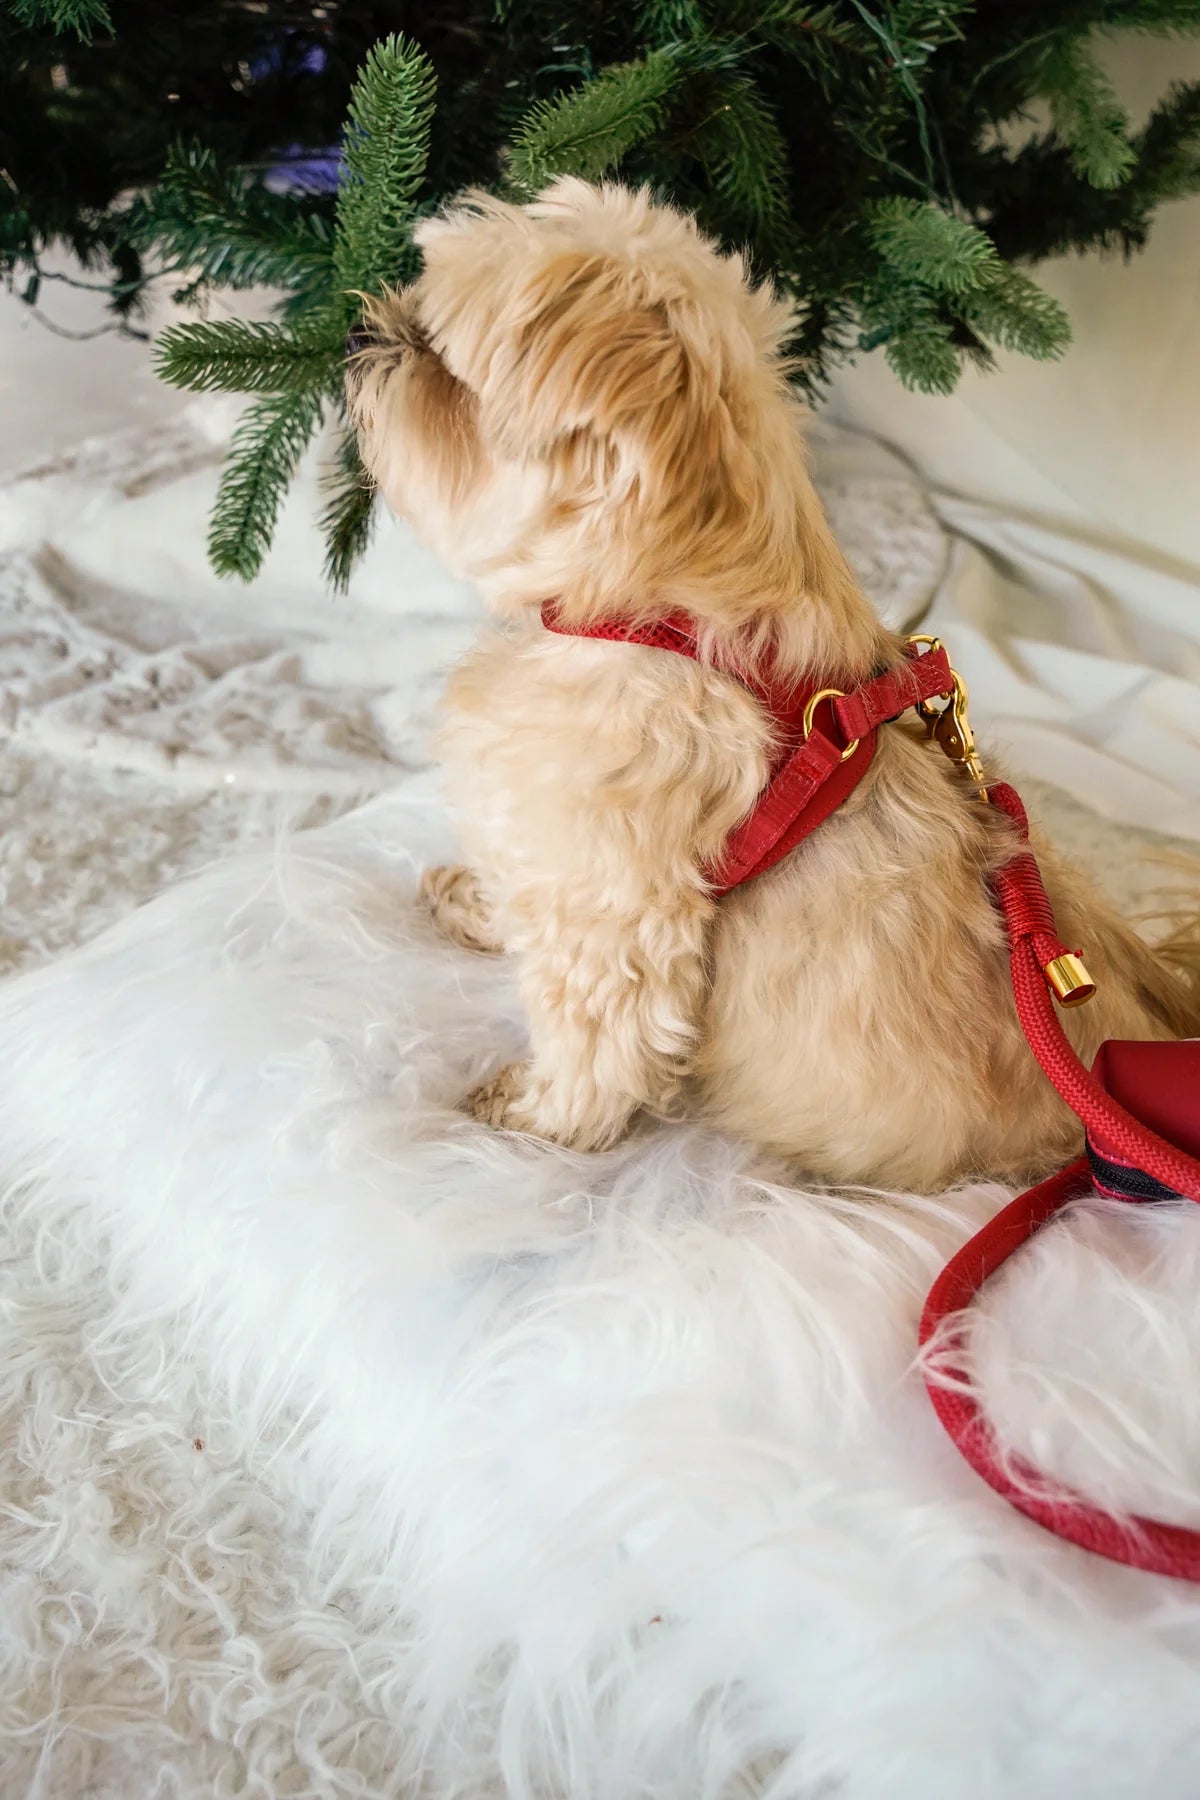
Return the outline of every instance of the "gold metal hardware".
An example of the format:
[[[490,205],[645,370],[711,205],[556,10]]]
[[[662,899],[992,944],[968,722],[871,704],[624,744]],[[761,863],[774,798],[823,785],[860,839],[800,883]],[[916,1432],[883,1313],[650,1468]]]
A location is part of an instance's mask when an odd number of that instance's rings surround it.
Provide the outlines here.
[[[917,702],[916,709],[925,723],[928,735],[936,742],[949,759],[965,768],[984,799],[988,799],[986,780],[968,715],[968,689],[960,674],[951,667],[952,690],[941,707],[931,700]],[[1052,960],[1044,970],[1045,977],[1059,1003],[1065,1008],[1086,1004],[1096,994],[1096,986],[1080,956],[1068,952]],[[919,634],[908,637],[908,644],[927,646],[932,654],[942,648],[941,640],[933,635]]]
[[[987,798],[986,778],[968,715],[968,689],[960,674],[951,668],[953,687],[943,706],[939,707],[931,700],[917,702],[916,710],[925,723],[928,734],[950,760],[964,766],[983,798]],[[942,647],[939,638],[918,634],[907,639],[911,643],[927,644],[933,653]]]
[[[804,710],[802,730],[804,740],[807,741],[812,732],[816,708],[822,701],[844,697],[844,691],[833,688],[828,688],[817,691],[809,700]],[[856,738],[848,744],[841,754],[841,761],[847,761],[858,748],[860,740]]]
[[[932,737],[943,708],[935,704],[935,699],[918,700],[915,704],[915,709],[927,726],[928,735]],[[910,634],[905,641],[911,645],[923,645],[927,647],[930,654],[935,654],[943,648],[942,640],[938,636],[930,634]],[[942,697],[948,704],[952,696],[948,693]]]
[[[1065,1008],[1081,1005],[1090,1000],[1096,992],[1096,986],[1080,957],[1073,953],[1067,953],[1049,962],[1045,969],[1045,975],[1060,1004]]]

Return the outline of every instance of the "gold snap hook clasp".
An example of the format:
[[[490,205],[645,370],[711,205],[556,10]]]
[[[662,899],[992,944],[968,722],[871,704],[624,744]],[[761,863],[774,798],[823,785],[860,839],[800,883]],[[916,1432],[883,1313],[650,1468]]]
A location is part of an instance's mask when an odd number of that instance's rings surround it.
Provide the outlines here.
[[[967,687],[958,671],[951,668],[952,690],[941,708],[931,700],[918,702],[916,710],[925,723],[928,734],[950,760],[965,767],[983,797],[987,798],[986,778],[969,718],[968,705],[969,696]],[[932,652],[942,647],[938,638],[919,637],[908,641],[928,643]]]

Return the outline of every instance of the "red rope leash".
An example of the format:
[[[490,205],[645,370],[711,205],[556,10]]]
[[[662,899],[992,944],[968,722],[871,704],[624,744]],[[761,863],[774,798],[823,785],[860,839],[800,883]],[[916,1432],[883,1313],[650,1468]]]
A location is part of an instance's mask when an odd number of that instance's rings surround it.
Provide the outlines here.
[[[1099,1133],[1116,1153],[1177,1193],[1200,1202],[1200,1161],[1151,1131],[1110,1096],[1074,1052],[1062,1028],[1044,973],[1051,962],[1068,954],[1057,938],[1052,912],[1033,853],[1025,849],[995,874],[993,887],[1009,934],[1012,980],[1018,1016],[1032,1051],[1053,1085],[1089,1131]],[[988,789],[990,801],[1014,819],[1023,839],[1027,839],[1028,824],[1022,803],[1011,787],[999,783]]]
[[[994,1431],[971,1393],[964,1390],[969,1380],[962,1356],[962,1326],[945,1323],[961,1314],[985,1283],[1008,1258],[1071,1201],[1092,1191],[1088,1160],[1081,1159],[1042,1184],[1015,1199],[965,1245],[944,1268],[927,1296],[918,1334],[924,1349],[938,1333],[939,1343],[925,1367],[926,1388],[939,1421],[966,1461],[992,1488],[1025,1515],[1058,1536],[1106,1559],[1149,1572],[1200,1583],[1200,1532],[1137,1516],[1121,1519],[1094,1507],[1070,1491],[1048,1492],[1050,1484],[1022,1459],[1003,1455]]]
[[[1072,1200],[1092,1191],[1091,1168],[1084,1157],[1059,1174],[1017,1198],[966,1244],[940,1273],[926,1299],[918,1333],[922,1349],[939,1339],[925,1370],[926,1388],[941,1424],[972,1468],[1018,1510],[1059,1536],[1107,1559],[1150,1572],[1200,1583],[1200,1532],[1137,1516],[1121,1519],[1100,1510],[1068,1491],[1048,1492],[1049,1484],[1021,1459],[1003,1455],[993,1430],[971,1393],[963,1353],[963,1320],[954,1320],[1005,1261]],[[1085,1125],[1123,1158],[1181,1196],[1200,1201],[1200,1162],[1146,1127],[1108,1094],[1075,1054],[1061,1026],[1044,971],[1066,953],[1056,934],[1053,915],[1033,853],[1023,850],[995,874],[994,889],[1009,934],[1014,995],[1022,1028],[1042,1069]],[[1024,840],[1028,828],[1023,806],[1012,788],[999,784],[989,789],[989,799],[1015,820]]]

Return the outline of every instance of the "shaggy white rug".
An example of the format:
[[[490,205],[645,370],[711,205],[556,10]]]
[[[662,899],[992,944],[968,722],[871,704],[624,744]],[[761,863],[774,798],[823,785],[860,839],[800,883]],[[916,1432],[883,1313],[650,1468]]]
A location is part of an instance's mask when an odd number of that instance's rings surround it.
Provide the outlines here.
[[[0,1794],[37,1800],[373,1796],[537,1800],[1195,1794],[1200,1646],[1192,1596],[1089,1563],[1005,1511],[943,1444],[909,1368],[919,1297],[948,1250],[1003,1197],[984,1188],[935,1203],[876,1196],[809,1196],[756,1183],[731,1147],[699,1131],[653,1132],[606,1158],[575,1158],[485,1135],[453,1113],[453,1100],[520,1037],[505,970],[436,945],[411,904],[414,866],[444,844],[433,789],[418,778],[440,672],[472,629],[473,601],[386,536],[350,600],[331,607],[301,579],[316,564],[303,489],[284,519],[278,556],[249,595],[206,577],[198,543],[224,427],[203,411],[60,455],[0,492],[0,964],[42,964],[239,840],[274,841],[281,816],[326,817],[387,786],[365,811],[179,886],[103,940],[0,990]],[[1196,1423],[1175,1402],[1195,1390],[1193,1220],[1161,1211],[1129,1218],[1092,1211],[1036,1248],[980,1319],[989,1400],[1014,1441],[1117,1501],[1191,1515],[1200,1486]],[[892,618],[911,621],[934,601],[948,546],[926,499],[891,458],[827,440],[822,485],[857,568]],[[1043,789],[1059,837],[1093,856],[1121,898],[1144,889],[1124,832]],[[979,646],[1027,671],[1028,636],[1003,646],[975,576],[959,585]],[[1084,721],[1089,770],[1107,793],[1126,748]],[[1136,758],[1115,818],[1154,801]]]
[[[461,1091],[520,1042],[507,969],[438,944],[413,901],[414,868],[448,846],[423,778],[337,823],[179,886],[85,950],[9,984],[0,1002],[1,1124],[11,1254],[37,1276],[4,1297],[0,1792],[25,1796],[400,1796],[692,1800],[729,1797],[1194,1796],[1200,1767],[1200,1595],[1089,1559],[1032,1527],[979,1485],[941,1438],[910,1364],[920,1297],[943,1258],[1003,1197],[992,1187],[925,1202],[884,1195],[809,1195],[756,1181],[735,1148],[702,1131],[650,1129],[613,1154],[586,1158],[490,1134],[451,1110]],[[985,1394],[1013,1443],[1114,1500],[1199,1519],[1200,1212],[1087,1206],[1027,1254],[983,1310],[978,1345]]]

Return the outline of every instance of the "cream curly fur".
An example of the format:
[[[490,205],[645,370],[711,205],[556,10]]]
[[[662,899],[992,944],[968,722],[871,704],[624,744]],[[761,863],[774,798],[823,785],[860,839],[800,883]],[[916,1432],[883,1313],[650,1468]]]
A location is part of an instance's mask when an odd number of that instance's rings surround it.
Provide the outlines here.
[[[691,220],[639,193],[563,180],[525,208],[476,195],[420,228],[425,270],[415,285],[367,305],[370,340],[348,369],[348,396],[367,464],[392,505],[480,589],[498,621],[452,680],[442,747],[471,871],[431,871],[426,894],[451,936],[478,949],[500,944],[517,959],[532,1041],[529,1063],[504,1070],[470,1102],[479,1117],[585,1149],[613,1143],[637,1112],[697,1111],[816,1176],[933,1189],[976,1172],[1021,1177],[1066,1157],[1078,1129],[1031,1060],[1014,1015],[1001,928],[987,893],[986,873],[1009,848],[1009,827],[914,728],[884,727],[870,771],[841,812],[772,872],[716,903],[701,873],[765,781],[769,721],[723,665],[771,646],[785,667],[843,686],[899,659],[900,642],[877,621],[840,555],[809,479],[782,347],[793,322],[788,306],[702,237]],[[1167,1036],[1200,1029],[1196,989],[1115,917],[1079,876],[1047,855],[1045,867],[1064,937],[1085,944],[1101,995],[1071,1021],[1085,1055],[1105,1036]],[[687,609],[702,624],[705,664],[662,651],[547,634],[538,607],[553,596],[571,620]]]

